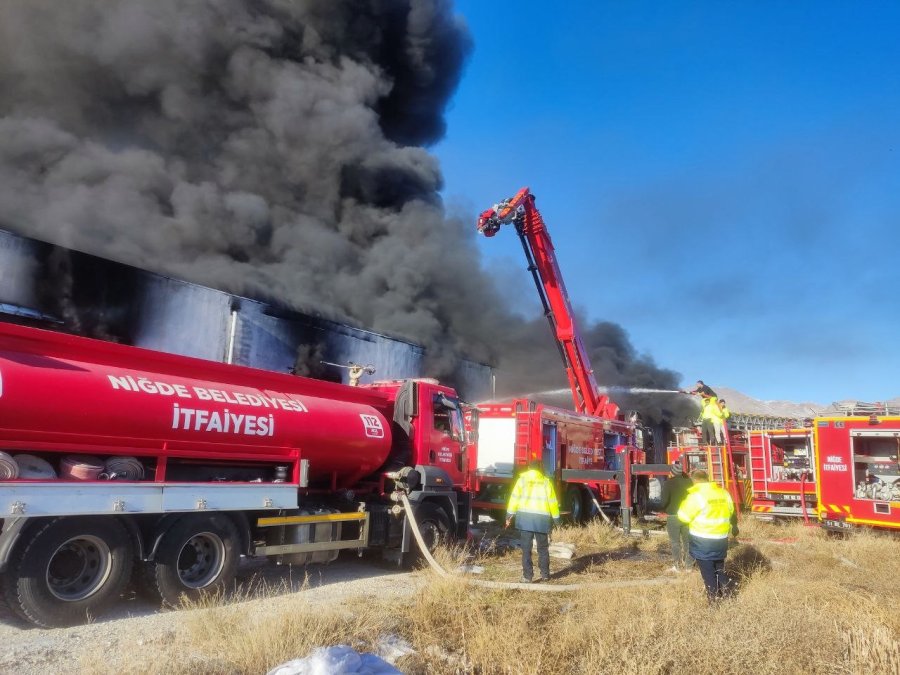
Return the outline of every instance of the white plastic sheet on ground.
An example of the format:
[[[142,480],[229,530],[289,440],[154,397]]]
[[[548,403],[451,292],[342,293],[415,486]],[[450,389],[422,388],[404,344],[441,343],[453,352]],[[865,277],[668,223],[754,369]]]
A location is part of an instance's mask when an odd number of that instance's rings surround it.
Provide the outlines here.
[[[373,654],[357,652],[348,646],[341,645],[337,646],[317,648],[306,657],[289,661],[274,668],[266,675],[403,675],[400,671],[381,658]]]
[[[399,658],[415,653],[415,650],[407,640],[397,635],[390,634],[381,636],[375,645],[374,650],[377,655],[392,665],[396,663]]]

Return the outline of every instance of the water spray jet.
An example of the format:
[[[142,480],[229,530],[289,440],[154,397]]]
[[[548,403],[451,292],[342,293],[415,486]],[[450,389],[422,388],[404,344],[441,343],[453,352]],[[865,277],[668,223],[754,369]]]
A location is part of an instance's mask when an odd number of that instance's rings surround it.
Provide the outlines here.
[[[685,393],[679,390],[649,388],[639,387],[617,386],[600,386],[597,390],[608,393],[639,394],[676,394]],[[524,395],[526,397],[564,395],[572,393],[569,388],[554,389],[528,393]]]

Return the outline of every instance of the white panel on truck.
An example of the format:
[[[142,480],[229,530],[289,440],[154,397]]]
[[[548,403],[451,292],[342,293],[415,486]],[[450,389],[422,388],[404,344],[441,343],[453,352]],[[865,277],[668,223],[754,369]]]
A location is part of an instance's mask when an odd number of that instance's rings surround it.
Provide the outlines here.
[[[479,473],[490,475],[512,475],[514,467],[515,437],[515,418],[487,418],[481,417],[479,421],[478,436],[478,460],[477,469]]]

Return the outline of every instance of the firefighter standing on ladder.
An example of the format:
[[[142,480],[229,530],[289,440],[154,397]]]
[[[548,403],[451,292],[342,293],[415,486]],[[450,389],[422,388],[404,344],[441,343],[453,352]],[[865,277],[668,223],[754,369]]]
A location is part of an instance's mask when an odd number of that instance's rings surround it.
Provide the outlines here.
[[[718,408],[718,414],[716,431],[720,446],[724,444],[728,433],[728,420],[731,416],[731,413],[724,399],[719,398],[717,402]]]
[[[552,482],[541,471],[542,466],[540,460],[531,460],[527,470],[520,475],[513,488],[507,510],[506,527],[510,527],[514,517],[521,536],[523,583],[531,583],[533,578],[532,549],[532,542],[537,541],[538,561],[542,581],[550,580],[549,561],[549,534],[553,525],[558,525],[560,520],[559,505]]]
[[[702,409],[701,413],[702,425],[702,445],[720,445],[724,442],[721,438],[721,413],[716,396],[707,396],[702,399]]]

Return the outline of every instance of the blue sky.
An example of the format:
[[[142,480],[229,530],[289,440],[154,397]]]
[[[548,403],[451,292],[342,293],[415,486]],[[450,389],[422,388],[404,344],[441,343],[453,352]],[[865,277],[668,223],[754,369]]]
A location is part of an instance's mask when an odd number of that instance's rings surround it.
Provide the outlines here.
[[[900,395],[900,2],[796,2],[494,2],[456,0],[476,46],[448,114],[448,136],[434,148],[445,172],[445,199],[452,213],[468,218],[525,185],[531,186],[553,237],[572,301],[592,320],[615,320],[627,330],[636,348],[682,374],[687,384],[699,378],[761,398],[827,402],[847,398],[875,401]],[[538,306],[513,234],[480,242],[485,264],[498,272],[516,306],[527,314]]]

